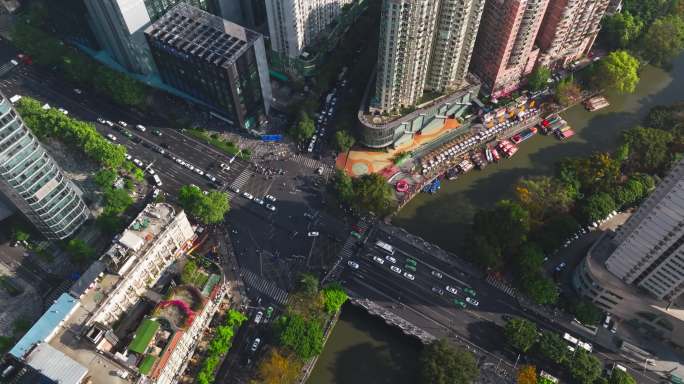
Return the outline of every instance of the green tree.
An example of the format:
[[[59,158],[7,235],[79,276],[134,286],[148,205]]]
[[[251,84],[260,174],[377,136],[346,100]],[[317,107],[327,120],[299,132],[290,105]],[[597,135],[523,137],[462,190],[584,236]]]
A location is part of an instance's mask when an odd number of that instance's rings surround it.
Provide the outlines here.
[[[133,200],[126,189],[114,189],[110,188],[105,190],[104,195],[104,213],[119,214],[123,213],[129,206],[133,204]]]
[[[365,211],[372,212],[380,216],[384,216],[392,211],[396,203],[392,189],[385,178],[378,174],[372,173],[363,175],[357,178],[353,179],[354,197],[352,203],[355,207]]]
[[[454,347],[448,344],[444,339],[434,341],[423,348],[420,357],[420,382],[427,384],[468,384],[473,382],[479,375],[479,371],[474,356],[469,352],[459,347]]]
[[[522,318],[514,318],[509,320],[505,326],[504,331],[508,344],[516,350],[523,353],[529,351],[536,342],[538,336],[537,332],[537,328],[534,323]]]
[[[178,199],[179,203],[189,214],[205,224],[212,224],[222,222],[230,207],[228,197],[226,193],[213,190],[209,192],[205,195],[197,186],[191,185],[181,187],[179,191],[179,195]]]
[[[109,169],[102,169],[95,174],[94,180],[97,185],[102,188],[112,188],[112,187],[117,177],[117,173]]]
[[[679,121],[676,116],[677,108],[676,106],[669,106],[659,105],[650,109],[649,112],[644,120],[644,126],[657,129],[668,130],[677,125]]]
[[[139,107],[143,105],[147,96],[145,87],[137,81],[125,75],[103,66],[99,66],[96,71],[95,76],[97,80],[94,84],[96,89],[100,92],[109,95],[115,103],[126,106]]]
[[[644,37],[643,46],[643,56],[655,65],[669,65],[670,61],[680,53],[684,47],[684,22],[679,16],[669,15],[664,17],[656,19],[650,26]]]
[[[534,241],[541,247],[543,251],[548,253],[559,247],[569,236],[577,231],[580,225],[572,215],[566,213],[553,216],[543,225],[543,231],[535,231],[532,235]]]
[[[569,369],[572,377],[578,384],[591,384],[601,375],[601,364],[600,360],[583,349],[582,348],[578,348],[573,357],[569,362]]]
[[[525,276],[540,270],[544,262],[544,254],[540,246],[535,243],[527,242],[522,245],[516,258],[517,276]]]
[[[355,142],[355,138],[346,130],[338,130],[334,136],[334,140],[335,148],[339,151],[337,152],[342,152],[346,153],[353,146]]]
[[[29,233],[21,229],[14,229],[12,235],[13,241],[21,242],[28,241],[30,237]]]
[[[596,222],[605,219],[609,213],[613,211],[617,208],[615,202],[610,194],[602,192],[590,196],[584,200],[580,208],[580,213],[582,217],[587,223]]]
[[[500,248],[489,241],[486,237],[479,235],[475,235],[470,237],[468,245],[469,252],[468,253],[470,259],[474,262],[482,267],[487,269],[500,270],[504,264],[503,256]]]
[[[638,71],[640,62],[626,51],[621,50],[619,51],[614,51],[609,54],[600,61],[597,68],[594,80],[601,88],[614,88],[621,93],[633,93],[639,81]]]
[[[601,33],[604,40],[612,49],[625,49],[632,45],[642,34],[644,25],[642,21],[636,18],[628,12],[621,12],[604,18]]]
[[[542,332],[537,345],[537,349],[542,356],[558,364],[564,363],[568,357],[568,351],[566,342],[555,332],[546,330]]]
[[[540,272],[537,272],[524,275],[520,282],[521,291],[537,304],[542,305],[554,304],[558,300],[559,294],[558,288],[552,279],[545,276]]]
[[[553,178],[544,176],[519,179],[515,188],[515,192],[517,200],[530,214],[530,218],[538,224],[545,221],[549,217],[554,216],[560,213],[568,212],[573,206],[576,193],[571,187]]]
[[[72,239],[68,241],[66,247],[66,251],[70,256],[71,261],[77,264],[84,264],[92,260],[95,255],[95,250],[82,240],[80,239]]]
[[[581,96],[581,89],[579,85],[572,77],[563,80],[558,83],[556,87],[555,94],[556,99],[560,105],[564,106],[568,106],[572,104],[578,100]]]
[[[308,295],[312,296],[318,293],[319,287],[319,280],[313,275],[309,273],[302,273],[299,277],[298,286],[298,290]]]
[[[551,71],[547,68],[542,66],[538,66],[528,77],[528,86],[530,90],[535,91],[539,91],[548,87],[548,80],[551,75]]]
[[[674,139],[672,134],[663,130],[651,128],[645,128],[637,126],[630,129],[623,133],[623,142],[630,146],[630,154],[628,162],[633,169],[653,173],[663,170],[665,166],[669,163],[671,156],[669,148]]]
[[[290,349],[302,360],[306,360],[318,355],[322,351],[323,345],[323,333],[320,322],[315,319],[306,320],[301,316],[297,314],[291,314],[287,316],[282,316],[278,318],[275,324],[275,330],[278,340],[281,345]]]
[[[315,126],[314,122],[309,115],[305,112],[301,112],[298,123],[291,128],[289,132],[295,141],[299,142],[303,142],[310,139],[315,133]]]
[[[610,384],[635,384],[637,383],[633,376],[628,373],[623,371],[619,369],[613,369],[610,378],[608,382]]]
[[[598,325],[602,319],[603,315],[602,311],[595,305],[591,302],[585,299],[571,299],[567,305],[570,312],[574,315],[577,320],[583,324],[592,325]]]
[[[332,314],[338,312],[344,303],[348,300],[348,296],[342,287],[338,284],[332,284],[325,287],[322,291],[324,300],[324,305],[326,312]]]
[[[647,191],[645,187],[641,181],[637,178],[631,177],[625,184],[621,186],[616,189],[613,195],[615,201],[618,206],[628,206],[634,204],[646,195]]]
[[[354,193],[353,179],[343,171],[338,169],[336,171],[333,183],[334,189],[340,201],[349,204],[353,201]]]

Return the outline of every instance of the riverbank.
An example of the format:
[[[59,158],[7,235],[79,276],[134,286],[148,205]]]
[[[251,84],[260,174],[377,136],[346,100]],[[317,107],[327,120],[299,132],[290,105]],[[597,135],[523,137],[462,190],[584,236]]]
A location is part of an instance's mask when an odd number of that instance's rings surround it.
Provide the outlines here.
[[[497,200],[512,196],[512,186],[520,177],[552,174],[554,162],[562,158],[588,155],[596,151],[607,151],[615,148],[623,131],[640,123],[651,108],[656,105],[670,104],[683,99],[679,88],[684,82],[684,54],[673,62],[673,68],[670,73],[648,65],[641,71],[641,80],[634,94],[622,95],[610,91],[605,94],[611,105],[597,112],[587,112],[581,104],[567,110],[561,114],[577,133],[570,141],[562,142],[553,137],[538,135],[526,141],[514,158],[494,164],[481,171],[474,171],[461,176],[455,181],[443,183],[440,192],[436,194],[419,194],[393,218],[392,222],[448,250],[458,252],[463,241],[465,232],[477,208],[491,207]]]

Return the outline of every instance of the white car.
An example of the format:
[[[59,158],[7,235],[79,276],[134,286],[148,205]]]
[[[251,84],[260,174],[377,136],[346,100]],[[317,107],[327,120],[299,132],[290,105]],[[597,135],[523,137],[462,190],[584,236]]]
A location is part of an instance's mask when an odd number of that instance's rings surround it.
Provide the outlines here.
[[[388,255],[384,257],[386,258],[385,259],[393,264],[395,264],[397,260],[393,257]]]
[[[380,257],[376,256],[373,256],[373,260],[379,264],[382,265],[384,264],[385,260]]]
[[[253,199],[254,203],[261,205],[265,204],[263,203],[265,202],[261,199],[259,198],[255,198]]]
[[[270,204],[266,204],[266,206],[265,207],[271,211],[275,212],[276,211],[276,207]]]
[[[276,198],[274,196],[270,195],[266,195],[265,194],[264,199],[274,202],[276,202]]]
[[[476,299],[469,297],[467,297],[465,301],[474,306],[478,306],[479,304],[479,303]]]
[[[442,295],[444,294],[444,291],[441,289],[437,287],[432,287],[431,291],[437,294]]]
[[[63,108],[58,108],[58,112],[59,111],[65,115],[68,115],[69,113],[68,111]]]
[[[213,182],[217,181],[216,180],[216,178],[212,175],[208,173],[207,174],[206,172],[205,177]]]
[[[147,172],[151,175],[155,175],[156,172],[153,170],[155,169],[149,168],[148,167]]]
[[[131,160],[132,158],[133,157],[129,154],[127,152],[125,155],[125,159],[127,160]]]
[[[254,321],[257,324],[259,324],[263,316],[263,314],[260,310],[259,312],[257,312],[255,316]]]
[[[402,273],[402,270],[399,268],[393,265],[389,268],[394,272],[400,274]]]
[[[404,272],[403,275],[405,277],[410,280],[415,280],[415,276],[412,274],[408,272]]]
[[[117,141],[116,137],[115,136],[111,134],[107,134],[106,136],[109,140],[113,141]]]
[[[448,285],[445,288],[447,291],[455,295],[459,294],[458,293],[458,290],[455,288]]]
[[[138,159],[135,158],[132,160],[135,165],[139,167],[143,167],[143,162]]]
[[[355,269],[359,269],[359,264],[353,261],[349,260],[347,263],[351,268]]]
[[[123,127],[126,127],[127,125],[127,123],[123,121],[120,121],[117,123]]]
[[[108,120],[105,120],[105,124],[109,126],[109,127],[113,127],[114,125],[114,123]]]
[[[256,351],[258,348],[261,341],[260,338],[256,338],[253,343],[250,349],[252,352],[256,352]]]
[[[106,120],[102,118],[97,118],[97,122],[101,124],[106,124]]]
[[[443,276],[442,273],[432,270],[434,271],[431,271],[432,276],[433,276],[439,279],[442,279]]]
[[[310,233],[309,231],[307,235],[310,237],[317,237],[319,236],[319,232],[315,231],[311,231]]]
[[[230,170],[230,166],[228,166],[228,165],[224,163],[220,163],[220,168],[223,170]]]
[[[249,200],[253,200],[254,196],[247,192],[243,192],[243,197],[247,198]]]

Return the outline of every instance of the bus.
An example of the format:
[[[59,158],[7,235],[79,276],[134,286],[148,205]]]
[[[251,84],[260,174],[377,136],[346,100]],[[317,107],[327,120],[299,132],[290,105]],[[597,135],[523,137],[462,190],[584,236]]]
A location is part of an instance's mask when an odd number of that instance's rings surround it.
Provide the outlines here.
[[[382,241],[377,240],[379,241],[376,242],[376,246],[391,255],[394,255],[394,248],[390,245]]]

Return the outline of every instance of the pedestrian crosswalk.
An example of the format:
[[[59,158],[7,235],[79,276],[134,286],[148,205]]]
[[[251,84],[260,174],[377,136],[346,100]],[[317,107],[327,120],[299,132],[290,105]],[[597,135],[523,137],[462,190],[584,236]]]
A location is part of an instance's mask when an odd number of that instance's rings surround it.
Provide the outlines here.
[[[249,180],[252,176],[253,172],[248,169],[244,169],[238,176],[231,184],[231,188],[233,189],[237,188],[239,189],[243,187]]]
[[[293,158],[292,160],[296,163],[300,164],[308,168],[314,169],[323,168],[323,172],[326,174],[330,174],[333,170],[327,165],[315,159],[300,154]]]
[[[273,282],[264,278],[249,270],[242,268],[240,272],[246,285],[257,290],[261,293],[268,296],[282,305],[286,303],[288,295],[287,292],[280,288]]]
[[[502,281],[495,278],[491,276],[487,276],[487,277],[486,281],[491,285],[509,295],[513,297],[517,297],[517,293],[516,289],[508,285]]]

